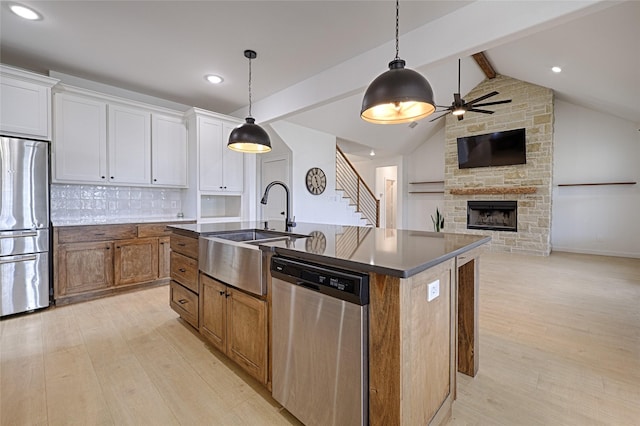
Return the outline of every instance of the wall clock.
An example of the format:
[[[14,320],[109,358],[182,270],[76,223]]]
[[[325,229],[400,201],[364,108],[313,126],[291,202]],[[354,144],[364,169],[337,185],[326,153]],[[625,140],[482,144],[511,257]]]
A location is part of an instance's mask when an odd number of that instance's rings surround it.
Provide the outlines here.
[[[323,170],[314,166],[313,168],[309,169],[306,175],[306,186],[309,192],[315,195],[319,195],[323,193],[326,188],[327,181],[326,176]]]
[[[310,235],[305,242],[305,248],[307,252],[315,254],[323,254],[326,249],[326,237],[322,232],[318,231],[314,231],[310,233]]]

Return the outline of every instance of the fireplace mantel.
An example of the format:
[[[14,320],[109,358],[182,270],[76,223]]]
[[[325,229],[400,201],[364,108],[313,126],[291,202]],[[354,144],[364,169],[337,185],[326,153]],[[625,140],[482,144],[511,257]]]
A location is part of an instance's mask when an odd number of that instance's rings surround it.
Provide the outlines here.
[[[449,193],[453,195],[475,195],[480,194],[487,195],[515,194],[531,194],[537,192],[537,188],[530,186],[513,186],[511,187],[485,187],[463,188],[453,188],[449,190]]]

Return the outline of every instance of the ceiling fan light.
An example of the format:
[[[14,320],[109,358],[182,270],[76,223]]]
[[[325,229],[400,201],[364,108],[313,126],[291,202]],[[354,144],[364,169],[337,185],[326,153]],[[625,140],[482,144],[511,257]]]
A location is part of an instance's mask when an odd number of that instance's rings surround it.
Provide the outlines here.
[[[234,128],[230,134],[228,144],[228,148],[237,152],[252,153],[265,153],[271,151],[271,144],[269,136],[265,130],[255,123],[255,119],[251,117],[247,117],[245,122]]]
[[[413,70],[405,68],[405,61],[401,59],[396,59],[389,63],[389,70],[378,76],[368,87],[363,98],[361,113],[361,118],[369,122],[379,124],[399,124],[418,120],[432,114],[435,110],[435,103],[433,99],[433,91],[428,81],[420,74]]]
[[[467,111],[463,108],[457,108],[459,109],[454,109],[452,112],[452,114],[457,116],[462,115]]]

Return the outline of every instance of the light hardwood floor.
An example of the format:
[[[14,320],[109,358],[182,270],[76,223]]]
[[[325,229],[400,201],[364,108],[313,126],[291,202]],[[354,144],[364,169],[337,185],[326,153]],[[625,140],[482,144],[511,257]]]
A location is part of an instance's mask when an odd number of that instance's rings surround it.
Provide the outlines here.
[[[168,286],[53,309],[0,321],[0,425],[174,425],[286,425],[298,423],[271,398],[266,390],[207,345],[168,308]],[[458,398],[455,403],[450,425],[640,425],[640,260],[555,253],[548,258],[490,253],[481,256],[480,341],[480,371],[474,379],[458,374]]]

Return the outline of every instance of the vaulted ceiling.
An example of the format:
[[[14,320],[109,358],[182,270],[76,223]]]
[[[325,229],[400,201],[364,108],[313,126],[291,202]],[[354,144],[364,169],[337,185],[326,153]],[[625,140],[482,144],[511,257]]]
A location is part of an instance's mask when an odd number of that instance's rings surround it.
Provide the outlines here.
[[[436,132],[444,122],[421,120],[413,129],[405,125],[381,126],[363,122],[359,117],[362,96],[368,83],[385,69],[394,55],[395,5],[392,1],[22,1],[42,14],[43,20],[27,22],[8,12],[8,2],[2,1],[0,12],[0,62],[46,73],[51,70],[151,95],[189,106],[195,106],[240,117],[246,115],[248,64],[242,53],[247,47],[259,52],[253,64],[253,115],[260,124],[283,118],[377,150],[381,154],[409,153]],[[430,81],[438,104],[449,105],[457,88],[457,58],[462,58],[462,94],[466,93],[484,79],[484,75],[470,55],[483,51],[498,73],[554,89],[559,98],[640,123],[640,24],[640,2],[578,1],[401,1],[400,6],[400,56]],[[216,87],[204,81],[204,74],[219,74],[226,80]],[[549,70],[554,64],[564,69],[557,75]]]

